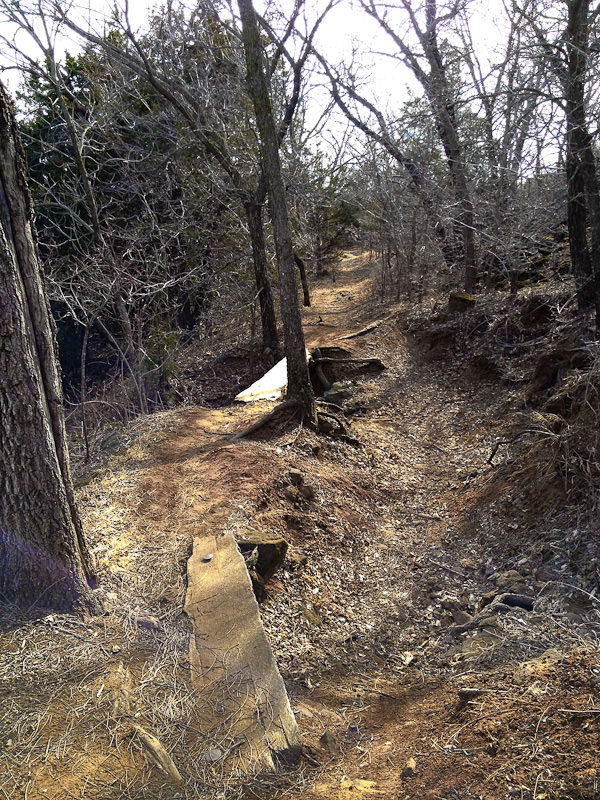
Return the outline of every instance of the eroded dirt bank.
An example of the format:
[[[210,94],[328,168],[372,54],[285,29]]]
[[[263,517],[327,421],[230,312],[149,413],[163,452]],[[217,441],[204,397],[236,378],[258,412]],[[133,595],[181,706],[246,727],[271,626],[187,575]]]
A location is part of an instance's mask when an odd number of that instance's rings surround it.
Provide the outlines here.
[[[357,378],[350,384],[351,429],[360,446],[318,436],[296,424],[263,430],[254,439],[231,443],[230,438],[273,404],[184,409],[153,416],[132,428],[130,444],[79,491],[86,529],[101,565],[108,615],[83,623],[58,615],[7,623],[0,640],[2,790],[7,797],[161,798],[219,796],[330,798],[591,798],[599,795],[598,608],[590,592],[597,569],[593,544],[576,526],[577,510],[560,503],[554,482],[536,499],[525,461],[515,463],[510,421],[520,400],[491,373],[476,376],[417,336],[407,336],[407,310],[378,303],[373,289],[377,266],[364,254],[352,254],[337,267],[336,281],[317,285],[305,320],[308,347],[345,345],[356,355],[382,358],[387,371]],[[226,777],[226,766],[205,756],[228,743],[209,741],[194,724],[203,700],[188,688],[187,621],[183,613],[186,561],[193,535],[211,529],[279,531],[292,544],[291,557],[269,585],[262,616],[304,737],[307,752],[301,769],[240,784]],[[144,754],[139,742],[112,713],[120,663],[130,670],[129,695],[139,717],[165,744],[186,781],[185,789],[170,786]],[[301,470],[308,497],[289,491],[289,469]],[[376,321],[380,324],[358,338],[339,339]],[[585,548],[585,566],[575,556],[578,548]],[[506,441],[492,458],[497,441]]]

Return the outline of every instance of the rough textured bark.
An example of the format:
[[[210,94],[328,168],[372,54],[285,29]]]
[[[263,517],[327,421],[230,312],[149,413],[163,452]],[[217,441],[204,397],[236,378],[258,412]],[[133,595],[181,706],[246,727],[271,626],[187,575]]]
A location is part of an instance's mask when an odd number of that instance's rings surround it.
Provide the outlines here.
[[[284,183],[282,179],[278,136],[273,116],[268,86],[265,73],[261,43],[256,17],[251,0],[238,0],[246,59],[248,86],[256,117],[260,140],[263,168],[268,190],[269,206],[274,236],[279,278],[281,310],[284,326],[284,336],[288,370],[288,382],[287,397],[298,402],[306,416],[315,418],[314,396],[309,376],[294,267],[294,260]]]
[[[595,306],[597,326],[600,330],[600,199],[595,158],[592,147],[592,139],[587,129],[585,91],[587,64],[589,55],[589,0],[569,0],[567,26],[565,38],[568,46],[565,79],[565,89],[567,133],[567,155],[566,159],[569,241],[572,266],[576,284],[578,304],[581,309]],[[586,226],[590,223],[591,251],[588,245]]]
[[[32,207],[25,179],[23,155],[9,98],[0,84],[0,372],[0,385],[0,600],[21,605],[71,609],[84,606],[96,607],[90,588],[94,581],[92,559],[87,548],[74,499],[66,443],[60,379],[58,372],[54,331],[41,279]]]
[[[305,263],[301,257],[294,251],[294,258],[300,277],[303,293],[303,305],[310,308],[311,304],[310,293]]]
[[[279,359],[279,342],[277,329],[275,309],[268,270],[263,221],[263,207],[264,201],[256,202],[249,200],[244,204],[251,243],[255,277],[261,312],[262,340],[263,350],[270,350],[275,360]]]

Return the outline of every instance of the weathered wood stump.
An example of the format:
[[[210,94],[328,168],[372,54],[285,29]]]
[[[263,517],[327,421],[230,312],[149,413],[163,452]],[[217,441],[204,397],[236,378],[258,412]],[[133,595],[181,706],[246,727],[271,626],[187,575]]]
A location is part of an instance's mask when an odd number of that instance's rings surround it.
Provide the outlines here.
[[[292,763],[299,759],[301,752],[301,739],[284,684],[265,634],[246,565],[233,537],[229,534],[222,533],[194,539],[193,553],[188,562],[188,586],[185,609],[193,624],[193,633],[190,640],[190,662],[192,682],[198,690],[203,706],[203,728],[233,773],[245,773],[276,769],[277,762]]]

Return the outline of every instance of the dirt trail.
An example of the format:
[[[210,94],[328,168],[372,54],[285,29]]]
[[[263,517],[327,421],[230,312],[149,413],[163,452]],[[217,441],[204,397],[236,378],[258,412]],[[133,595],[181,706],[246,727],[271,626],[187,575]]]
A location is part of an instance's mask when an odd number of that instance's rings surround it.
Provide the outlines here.
[[[318,436],[294,423],[232,444],[229,438],[272,407],[271,403],[177,410],[145,420],[129,448],[111,461],[108,470],[79,491],[79,502],[113,609],[99,636],[104,656],[92,650],[64,676],[63,696],[101,692],[111,663],[122,659],[131,666],[137,685],[136,703],[167,744],[182,774],[195,777],[181,797],[201,797],[202,786],[220,787],[214,768],[197,775],[203,749],[193,725],[193,704],[202,700],[186,696],[187,621],[182,613],[186,562],[193,536],[217,528],[237,533],[250,528],[282,533],[308,560],[297,570],[290,561],[271,583],[261,614],[307,745],[304,770],[251,785],[251,797],[352,798],[592,798],[600,776],[595,750],[599,715],[577,720],[554,709],[582,707],[593,692],[600,668],[586,647],[540,665],[538,681],[514,682],[514,667],[558,644],[548,613],[480,613],[480,600],[509,568],[523,572],[521,591],[532,591],[515,522],[501,505],[508,490],[487,462],[497,430],[502,430],[502,400],[495,385],[472,385],[457,368],[427,361],[423,349],[405,337],[403,309],[378,303],[375,290],[377,266],[366,254],[349,254],[312,292],[313,306],[304,313],[307,346],[344,346],[357,355],[382,358],[387,371],[354,379],[351,432],[362,442],[359,447]],[[121,794],[93,790],[69,777],[69,792],[78,797],[174,797],[143,758],[129,748]],[[29,800],[64,797],[58,777],[69,772],[66,750],[46,769],[41,738],[35,781],[27,783]],[[290,499],[285,492],[289,468],[301,469],[315,497]],[[96,702],[93,713],[77,717],[77,728],[92,739],[103,726]],[[99,786],[114,786],[100,769],[108,744],[96,740],[96,778]],[[461,706],[457,689],[476,685],[483,693]],[[156,630],[139,629],[139,614],[160,620]],[[379,319],[377,328],[354,339],[339,339]],[[49,665],[42,681],[59,680]]]

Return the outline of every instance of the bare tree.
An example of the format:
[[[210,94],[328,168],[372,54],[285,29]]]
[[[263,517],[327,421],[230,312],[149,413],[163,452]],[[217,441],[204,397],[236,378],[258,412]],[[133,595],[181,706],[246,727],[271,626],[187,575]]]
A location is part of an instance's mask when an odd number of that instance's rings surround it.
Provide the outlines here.
[[[595,307],[597,328],[600,332],[600,195],[596,161],[593,144],[595,136],[590,132],[588,102],[591,59],[590,30],[600,17],[600,6],[592,10],[590,0],[566,0],[558,6],[546,3],[541,0],[531,0],[516,6],[516,12],[527,22],[538,57],[544,65],[547,82],[546,97],[564,111],[566,125],[565,136],[565,167],[567,183],[567,218],[569,233],[569,246],[579,308]]]
[[[464,148],[460,133],[456,102],[456,90],[443,57],[438,38],[439,25],[455,17],[457,12],[457,6],[450,8],[446,14],[438,13],[437,0],[424,0],[424,21],[420,21],[413,3],[408,0],[401,0],[400,5],[405,11],[411,31],[416,37],[417,47],[411,48],[406,37],[400,34],[391,21],[386,3],[379,3],[375,0],[360,0],[365,11],[378,22],[397,48],[398,56],[406,63],[422,86],[429,102],[436,122],[439,136],[445,154],[458,208],[456,219],[462,242],[460,257],[464,264],[465,290],[473,291],[477,278],[477,265],[475,247],[474,212],[464,156]]]
[[[282,176],[279,152],[279,141],[272,109],[258,24],[251,0],[238,0],[246,59],[248,88],[254,108],[260,139],[263,169],[268,189],[269,206],[273,229],[278,265],[281,305],[284,322],[285,350],[287,361],[287,399],[295,402],[300,406],[303,416],[316,421],[315,402],[307,364],[306,351],[298,298],[298,289],[295,278],[294,259],[285,188]]]

